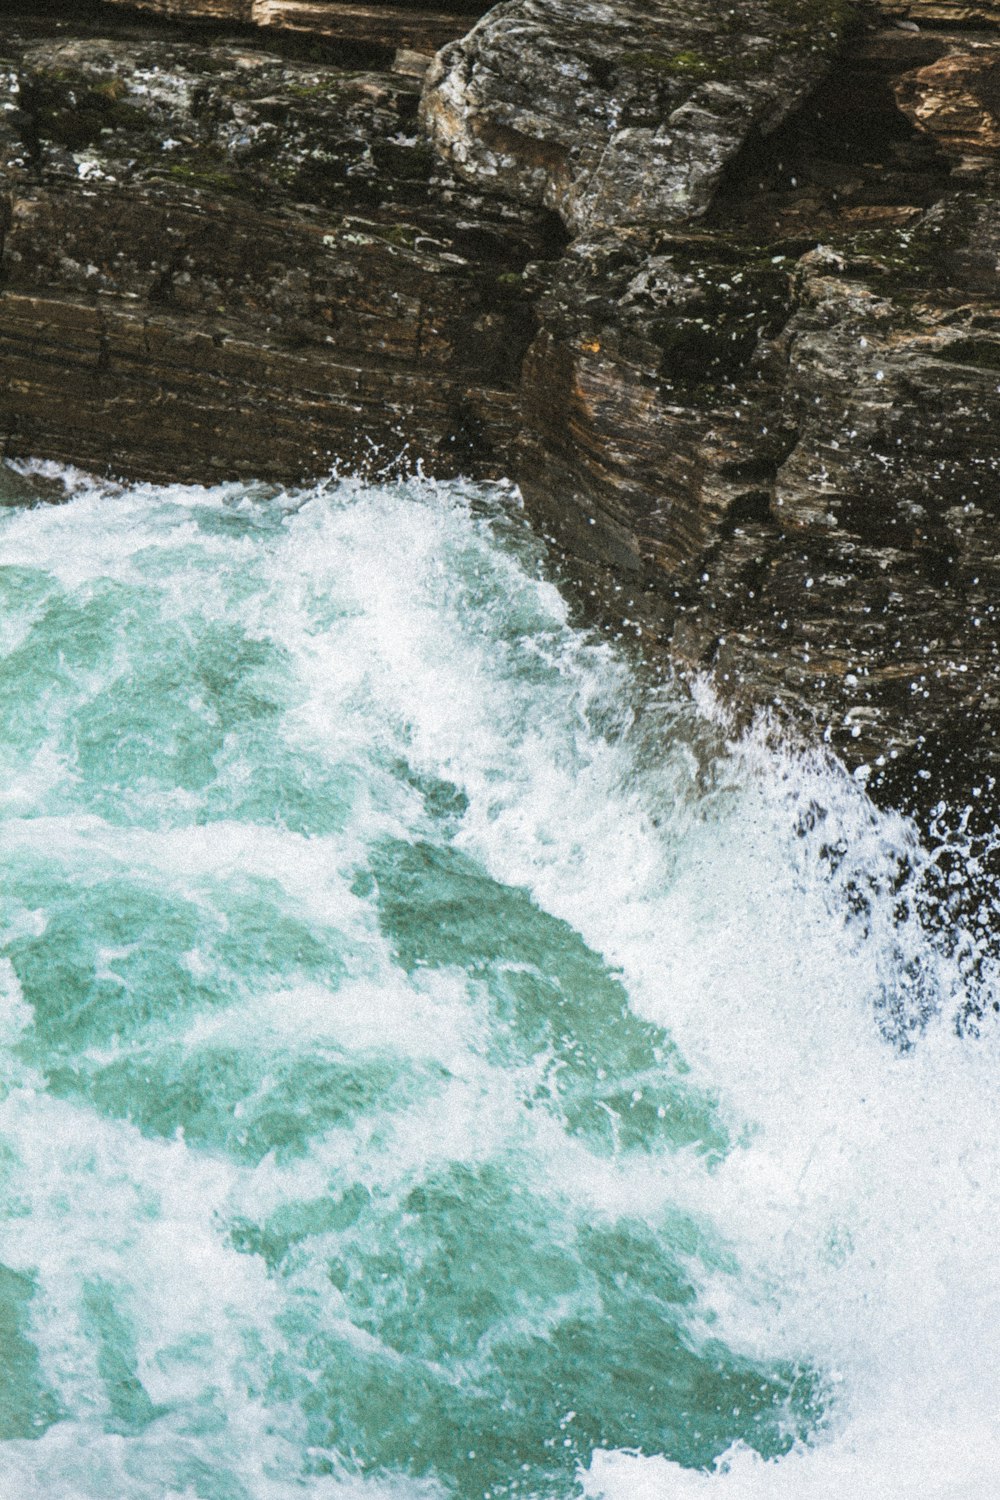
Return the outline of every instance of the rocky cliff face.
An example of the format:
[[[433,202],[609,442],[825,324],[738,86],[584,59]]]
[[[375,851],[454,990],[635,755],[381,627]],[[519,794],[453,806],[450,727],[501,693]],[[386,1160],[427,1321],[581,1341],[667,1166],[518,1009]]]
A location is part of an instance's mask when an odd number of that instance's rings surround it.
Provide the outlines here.
[[[535,326],[521,286],[523,266],[548,254],[552,228],[543,215],[518,213],[431,185],[432,155],[416,128],[420,81],[409,72],[293,60],[259,49],[250,38],[195,40],[163,30],[109,37],[80,26],[23,21],[0,34],[3,209],[3,295],[0,304],[0,428],[9,451],[42,453],[128,472],[197,479],[235,472],[285,478],[316,473],[335,459],[349,465],[421,458],[431,470],[511,466],[520,358]]]
[[[375,47],[388,50],[407,49],[430,54],[467,30],[470,17],[479,15],[486,6],[477,0],[446,0],[434,7],[411,3],[385,3],[381,0],[366,4],[343,3],[339,0],[105,0],[110,4],[165,20],[225,23],[258,28],[269,34],[295,33],[324,42],[352,46],[368,53]]]
[[[825,73],[848,8],[838,0],[748,0],[730,11],[694,0],[651,7],[636,0],[574,6],[565,0],[508,0],[496,6],[463,40],[444,49],[429,72],[422,115],[435,147],[464,179],[524,202],[556,209],[574,234],[628,224],[664,225],[699,218],[707,210],[727,166],[752,132],[769,133]]]
[[[341,462],[421,461],[440,472],[512,473],[588,608],[655,658],[708,674],[734,705],[765,708],[823,738],[895,799],[924,784],[965,795],[1000,759],[1000,667],[996,623],[1000,345],[1000,83],[1000,4],[752,0],[727,10],[697,1],[506,0],[471,27],[478,7],[352,6],[317,0],[113,0],[46,16],[22,1],[0,25],[0,167],[4,233],[0,306],[0,428],[8,448],[150,475],[295,477]]]
[[[520,480],[530,506],[572,561],[602,614],[712,678],[728,700],[772,707],[784,721],[813,725],[852,765],[897,796],[928,768],[936,794],[994,765],[1000,693],[996,633],[997,450],[991,437],[1000,393],[996,180],[1000,45],[993,8],[909,4],[882,13],[808,4],[744,6],[713,27],[695,4],[663,6],[655,25],[616,7],[614,26],[587,26],[533,0],[514,0],[438,56],[422,104],[431,137],[463,177],[557,209],[574,237],[539,303],[541,327],[525,358]],[[546,48],[564,80],[546,95],[540,85]],[[646,29],[645,78],[635,85],[636,27]],[[712,43],[695,52],[697,30]]]

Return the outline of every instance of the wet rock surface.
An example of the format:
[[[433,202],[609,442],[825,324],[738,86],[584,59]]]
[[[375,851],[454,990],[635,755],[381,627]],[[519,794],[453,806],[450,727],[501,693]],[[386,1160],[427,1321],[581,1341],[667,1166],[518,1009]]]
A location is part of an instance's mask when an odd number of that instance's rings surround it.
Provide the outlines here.
[[[944,794],[964,798],[1000,760],[996,548],[999,493],[995,426],[1000,410],[996,97],[991,93],[1000,35],[888,27],[871,12],[862,16],[827,75],[771,133],[750,129],[705,211],[654,227],[636,217],[575,237],[540,302],[541,328],[525,359],[521,482],[529,505],[584,580],[584,596],[599,615],[714,682],[725,702],[771,710],[780,723],[810,727],[885,797],[919,807]]]
[[[699,0],[653,5],[507,0],[471,28],[480,7],[444,6],[454,37],[434,61],[428,9],[374,5],[380,24],[347,32],[347,6],[188,0],[43,8],[19,3],[0,27],[0,180],[3,238],[0,308],[0,432],[9,454],[32,453],[156,477],[307,477],[338,461],[359,467],[419,461],[436,473],[513,474],[585,609],[648,656],[707,676],[741,713],[760,708],[830,745],[891,800],[965,795],[1000,763],[1000,651],[997,644],[1000,380],[1000,6],[927,0],[866,6],[831,0],[764,0],[711,11]]]
[[[0,422],[9,452],[39,452],[129,472],[197,479],[230,472],[304,478],[331,463],[422,459],[431,470],[509,466],[520,356],[534,327],[521,284],[524,265],[549,253],[546,221],[431,186],[432,155],[415,127],[420,82],[408,74],[292,61],[237,41],[199,45],[169,36],[39,36],[37,28],[3,38],[3,169],[6,191],[0,347],[4,384]]]

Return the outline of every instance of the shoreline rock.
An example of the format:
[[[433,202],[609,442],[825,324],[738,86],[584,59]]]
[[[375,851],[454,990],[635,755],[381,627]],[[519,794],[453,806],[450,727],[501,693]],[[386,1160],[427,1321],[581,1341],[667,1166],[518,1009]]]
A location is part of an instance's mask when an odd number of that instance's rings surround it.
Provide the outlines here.
[[[150,477],[192,479],[229,475],[303,479],[337,460],[354,468],[419,458],[435,473],[511,465],[519,358],[534,328],[521,284],[524,266],[548,254],[548,221],[439,192],[431,184],[432,157],[416,131],[419,82],[407,74],[299,62],[222,40],[206,46],[164,36],[125,41],[61,34],[48,40],[7,38],[4,174],[3,293],[0,302],[0,426],[8,451],[33,452]]]
[[[216,0],[112,0],[82,16],[20,4],[0,26],[0,435],[6,448],[154,478],[308,478],[336,457],[353,468],[420,460],[431,472],[513,476],[590,616],[685,670],[705,673],[743,713],[762,708],[829,745],[885,799],[916,806],[946,791],[960,799],[1000,765],[1000,660],[996,614],[1000,380],[1000,2],[753,0],[730,14],[691,0],[658,6],[506,0],[473,25],[480,6],[442,10],[455,36],[433,60],[430,9]],[[380,13],[365,44],[350,11]]]

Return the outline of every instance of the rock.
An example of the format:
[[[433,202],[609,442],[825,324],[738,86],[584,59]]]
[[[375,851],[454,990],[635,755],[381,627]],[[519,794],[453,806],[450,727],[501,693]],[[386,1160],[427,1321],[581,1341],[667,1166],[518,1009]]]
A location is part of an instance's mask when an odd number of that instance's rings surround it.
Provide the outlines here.
[[[995,612],[998,463],[989,431],[1000,417],[1000,215],[989,161],[953,169],[961,146],[906,119],[896,99],[922,101],[920,79],[959,43],[897,31],[857,37],[827,81],[768,141],[753,142],[700,222],[660,229],[625,223],[573,241],[540,304],[541,328],[526,357],[522,394],[526,425],[518,474],[530,509],[558,548],[586,606],[655,660],[663,656],[711,679],[724,701],[747,710],[766,707],[786,725],[818,734],[902,801],[933,757],[933,794],[942,792],[942,762],[1000,769],[1000,675]]]
[[[129,473],[196,478],[231,472],[288,478],[330,466],[421,458],[432,472],[507,468],[514,433],[520,356],[534,328],[522,285],[523,266],[547,253],[547,226],[534,216],[478,207],[430,187],[431,156],[415,129],[419,84],[408,76],[300,63],[238,45],[197,46],[162,37],[142,42],[81,37],[7,46],[3,184],[6,202],[0,304],[0,428],[9,453],[44,453]]]
[[[254,0],[250,21],[257,26],[305,33],[335,41],[347,41],[367,47],[378,45],[391,50],[400,48],[431,54],[464,32],[468,24],[468,14],[446,9],[424,9],[379,4],[359,5],[335,4],[325,0]]]
[[[942,150],[959,158],[966,156],[994,156],[1000,153],[1000,42],[962,42],[928,65],[905,74],[898,81],[895,92],[899,107],[918,128],[932,136]]]
[[[960,28],[971,27],[1000,27],[1000,0],[976,0],[973,4],[966,0],[879,0],[878,9],[881,14],[891,18],[900,18],[921,26]]]
[[[233,23],[275,30],[302,33],[327,41],[349,44],[369,51],[375,48],[391,51],[401,48],[418,51],[428,56],[467,30],[470,15],[479,14],[484,7],[473,0],[459,0],[433,8],[387,3],[352,4],[334,0],[104,0],[109,4],[173,20]]]
[[[105,0],[105,4],[124,5],[130,10],[135,10],[171,19],[188,19],[218,21],[251,24],[254,0]]]
[[[557,211],[571,231],[581,234],[619,223],[667,224],[704,214],[727,166],[752,131],[769,132],[822,76],[850,11],[840,0],[749,0],[725,13],[698,0],[653,7],[636,0],[607,5],[599,0],[509,0],[495,7],[464,39],[444,49],[429,74],[422,109],[424,123],[436,147],[459,175],[478,186]]]
[[[506,0],[426,67],[428,40],[408,42],[386,6],[367,43],[335,40],[320,24],[342,5],[298,7],[322,45],[294,41],[255,6],[238,34],[130,20],[109,4],[106,28],[71,17],[0,22],[0,432],[8,449],[149,476],[307,478],[336,460],[361,469],[421,462],[434,473],[512,474],[588,614],[639,646],[651,666],[706,675],[740,716],[765,708],[796,733],[824,739],[888,799],[917,806],[1000,774],[1000,651],[996,620],[1000,394],[1000,193],[996,5],[882,4],[880,18],[832,0],[755,0],[723,12],[698,0],[607,7],[564,0]],[[169,0],[185,23],[204,18],[201,0]]]
[[[771,485],[763,572],[752,611],[736,600],[713,671],[743,680],[770,679],[773,697],[798,718],[817,711],[828,738],[851,763],[883,764],[898,756],[919,758],[920,742],[950,736],[955,726],[1000,708],[1000,673],[995,640],[994,499],[1000,465],[990,442],[1000,364],[1000,303],[969,304],[942,291],[936,304],[909,297],[918,278],[877,262],[812,254],[798,263],[797,310],[780,338],[788,364],[781,413],[795,440]]]

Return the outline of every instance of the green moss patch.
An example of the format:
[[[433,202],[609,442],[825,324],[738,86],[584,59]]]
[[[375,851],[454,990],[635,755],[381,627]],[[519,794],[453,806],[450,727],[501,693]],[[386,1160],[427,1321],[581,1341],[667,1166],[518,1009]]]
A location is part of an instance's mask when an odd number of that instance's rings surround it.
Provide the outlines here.
[[[729,66],[728,59],[714,59],[692,50],[670,53],[664,53],[648,50],[624,52],[619,59],[621,66],[640,71],[653,72],[672,77],[699,79],[718,76]]]

